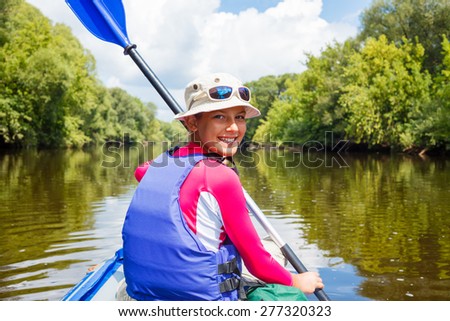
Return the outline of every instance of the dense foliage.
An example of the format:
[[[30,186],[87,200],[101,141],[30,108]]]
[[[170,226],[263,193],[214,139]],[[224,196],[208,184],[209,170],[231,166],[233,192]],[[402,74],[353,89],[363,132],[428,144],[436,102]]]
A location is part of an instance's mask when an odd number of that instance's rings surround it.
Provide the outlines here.
[[[95,75],[95,61],[92,55],[83,48],[67,26],[60,24],[54,25],[35,8],[21,0],[7,0],[0,3],[0,83],[0,145],[17,145],[21,146],[36,145],[48,147],[79,146],[111,140],[122,141],[124,134],[132,140],[160,140],[164,138],[160,123],[155,117],[155,105],[145,104],[138,99],[131,96],[121,89],[109,89],[103,86]]]
[[[309,56],[306,71],[286,83],[286,91],[273,100],[266,118],[256,130],[253,139],[257,141],[293,142],[303,144],[313,141],[330,146],[335,143],[327,139],[327,132],[333,132],[334,140],[342,139],[371,148],[385,148],[409,151],[450,150],[450,68],[449,36],[450,30],[450,2],[446,0],[377,0],[362,15],[362,28],[357,38],[330,45],[317,57]]]

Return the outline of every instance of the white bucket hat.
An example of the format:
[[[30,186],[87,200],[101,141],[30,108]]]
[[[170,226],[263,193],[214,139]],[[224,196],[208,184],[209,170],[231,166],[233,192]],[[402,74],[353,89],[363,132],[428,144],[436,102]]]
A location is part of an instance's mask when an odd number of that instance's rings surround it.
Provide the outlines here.
[[[179,113],[175,116],[175,119],[182,120],[187,116],[189,116],[204,112],[209,112],[234,107],[241,106],[245,107],[246,114],[244,118],[252,118],[260,115],[260,111],[249,103],[250,91],[244,87],[241,81],[229,74],[223,73],[215,73],[200,77],[194,80],[187,85],[185,91],[185,100],[187,108],[187,111]],[[210,90],[216,88],[224,88],[228,87],[232,88],[232,92],[227,98],[219,99],[211,98]],[[242,89],[249,94],[243,98],[242,99],[240,92]]]

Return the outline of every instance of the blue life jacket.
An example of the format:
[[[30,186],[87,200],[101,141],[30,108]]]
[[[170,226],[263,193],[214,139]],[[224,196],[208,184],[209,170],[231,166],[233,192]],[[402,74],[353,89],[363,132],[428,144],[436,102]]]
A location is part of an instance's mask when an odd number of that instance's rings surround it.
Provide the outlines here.
[[[234,245],[230,243],[221,247],[218,252],[208,251],[198,238],[188,226],[181,211],[179,201],[180,188],[195,164],[206,157],[202,155],[191,155],[187,157],[174,157],[167,151],[154,160],[137,187],[126,216],[122,232],[124,261],[123,262],[128,294],[134,299],[151,301],[156,300],[168,301],[197,300],[238,300],[238,294],[241,265],[241,259]]]

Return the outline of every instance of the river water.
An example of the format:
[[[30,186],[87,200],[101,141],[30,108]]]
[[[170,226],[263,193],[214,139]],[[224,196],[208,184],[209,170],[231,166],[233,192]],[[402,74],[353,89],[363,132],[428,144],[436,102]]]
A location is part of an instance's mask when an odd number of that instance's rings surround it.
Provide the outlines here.
[[[343,154],[333,155],[309,153],[303,154],[274,149],[246,152],[236,158],[244,186],[282,237],[294,250],[308,269],[320,272],[326,285],[326,293],[334,300],[450,300],[450,159],[399,155],[363,154]],[[121,245],[121,228],[128,205],[137,184],[133,176],[134,168],[143,161],[154,156],[152,148],[108,149],[99,148],[91,150],[36,150],[0,151],[0,300],[58,300],[77,282],[84,276],[88,268],[111,256]]]

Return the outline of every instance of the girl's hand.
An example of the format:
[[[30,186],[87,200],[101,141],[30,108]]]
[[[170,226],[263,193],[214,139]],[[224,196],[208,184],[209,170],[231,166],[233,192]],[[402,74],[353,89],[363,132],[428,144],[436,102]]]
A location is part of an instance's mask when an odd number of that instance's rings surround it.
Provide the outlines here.
[[[322,280],[317,272],[304,272],[306,273],[296,274],[291,273],[291,274],[293,281],[293,286],[299,289],[304,293],[307,294],[313,294],[316,288],[321,289],[324,287],[323,281]]]

